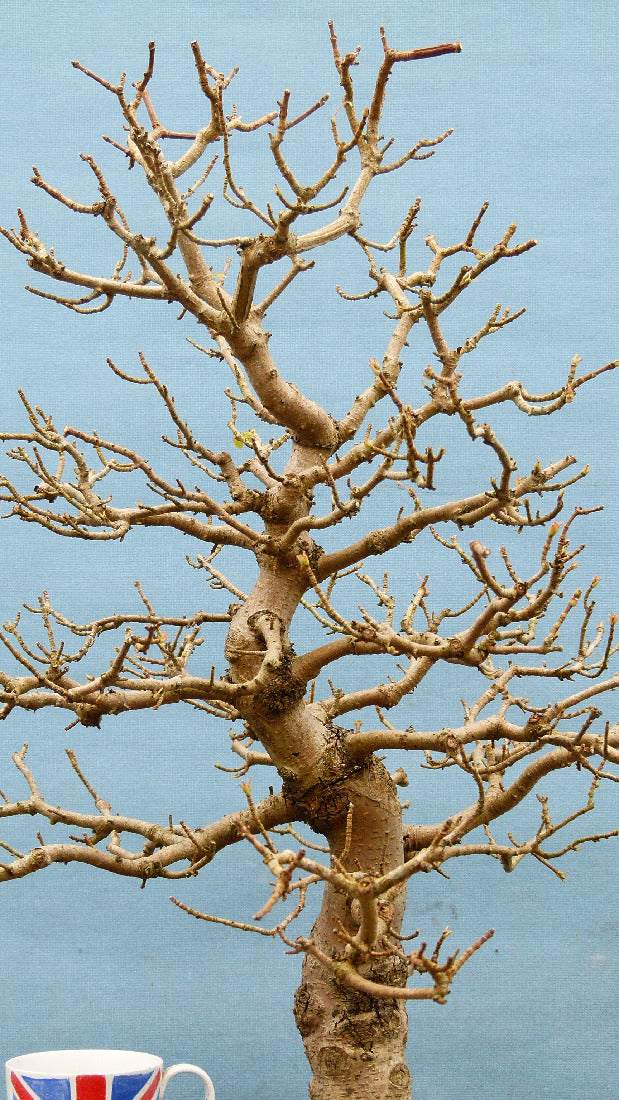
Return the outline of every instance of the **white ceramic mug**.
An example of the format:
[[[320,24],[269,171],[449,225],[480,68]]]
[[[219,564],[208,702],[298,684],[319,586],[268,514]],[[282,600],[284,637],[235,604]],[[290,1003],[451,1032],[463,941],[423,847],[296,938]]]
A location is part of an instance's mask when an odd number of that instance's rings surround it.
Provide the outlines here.
[[[165,1089],[171,1078],[182,1073],[192,1073],[204,1082],[204,1100],[215,1100],[213,1084],[204,1070],[194,1065],[182,1063],[163,1069],[162,1059],[150,1054],[134,1051],[85,1049],[81,1050],[62,1050],[32,1053],[12,1058],[6,1064],[7,1100],[163,1100]]]

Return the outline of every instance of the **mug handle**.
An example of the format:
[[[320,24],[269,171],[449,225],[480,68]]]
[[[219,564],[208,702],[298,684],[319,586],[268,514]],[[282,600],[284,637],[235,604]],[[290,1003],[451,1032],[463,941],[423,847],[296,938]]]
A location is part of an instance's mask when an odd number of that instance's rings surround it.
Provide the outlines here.
[[[215,1100],[215,1094],[213,1085],[211,1080],[207,1073],[200,1067],[190,1064],[180,1063],[167,1068],[163,1071],[160,1088],[160,1100],[162,1100],[167,1086],[171,1078],[182,1073],[191,1073],[199,1077],[203,1082],[205,1086],[205,1091],[204,1100]]]

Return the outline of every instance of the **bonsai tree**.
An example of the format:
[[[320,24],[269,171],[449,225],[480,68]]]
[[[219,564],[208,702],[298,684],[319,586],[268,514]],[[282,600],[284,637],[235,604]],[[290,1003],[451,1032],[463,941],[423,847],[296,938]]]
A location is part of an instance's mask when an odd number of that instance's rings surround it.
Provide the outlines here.
[[[312,1070],[312,1100],[410,1097],[410,1075],[405,1059],[408,1002],[427,998],[443,1005],[460,970],[493,934],[481,925],[477,941],[452,951],[447,930],[431,945],[404,922],[407,885],[420,873],[444,875],[450,861],[467,856],[497,860],[508,873],[529,856],[561,876],[560,857],[609,834],[573,826],[593,809],[595,792],[619,760],[619,725],[601,717],[600,698],[619,684],[610,670],[615,622],[593,624],[597,576],[574,590],[570,580],[581,550],[571,537],[592,508],[578,503],[584,470],[573,456],[545,456],[520,472],[501,434],[506,409],[516,418],[551,416],[576,399],[581,387],[618,363],[582,369],[577,356],[545,394],[530,393],[521,381],[503,379],[490,389],[470,387],[466,367],[481,343],[502,332],[524,312],[498,306],[463,329],[462,310],[447,311],[498,263],[520,262],[536,240],[518,241],[513,223],[497,241],[486,240],[483,205],[456,243],[441,243],[440,230],[417,240],[420,198],[393,209],[392,239],[374,241],[363,219],[365,193],[432,154],[450,133],[421,138],[400,152],[382,131],[388,81],[396,68],[460,52],[459,42],[399,51],[382,35],[383,55],[367,105],[359,102],[353,77],[360,50],[343,54],[331,25],[331,49],[341,93],[313,180],[302,180],[295,166],[294,137],[326,103],[327,95],[295,115],[288,89],[272,112],[248,122],[226,100],[233,76],[219,73],[191,43],[206,119],[197,133],[169,129],[151,92],[156,45],[137,84],[113,83],[76,61],[73,65],[117,100],[125,136],[111,141],[123,166],[142,176],[153,194],[152,232],[137,231],[96,159],[84,155],[97,196],[70,197],[34,169],[33,183],[68,210],[108,229],[117,243],[117,260],[105,275],[72,269],[20,214],[18,228],[1,231],[32,269],[61,287],[29,290],[81,315],[107,310],[123,297],[176,308],[198,356],[209,357],[208,392],[221,386],[228,401],[230,450],[212,444],[220,423],[194,422],[141,351],[137,368],[108,360],[112,373],[130,387],[154,389],[169,420],[170,473],[128,443],[56,423],[24,394],[25,425],[2,434],[19,474],[0,479],[5,511],[61,537],[91,541],[130,539],[135,528],[147,528],[156,555],[162,527],[187,535],[187,554],[178,567],[202,571],[208,582],[208,606],[162,615],[138,581],[139,607],[116,609],[88,623],[75,622],[44,593],[32,608],[40,630],[35,643],[19,615],[0,632],[8,667],[0,673],[1,718],[54,706],[68,712],[71,725],[99,728],[132,712],[185,704],[197,733],[218,726],[236,757],[228,815],[213,821],[142,821],[97,792],[71,749],[67,756],[93,801],[90,813],[50,803],[29,766],[26,746],[12,757],[26,787],[18,796],[4,794],[0,818],[29,817],[68,828],[65,836],[22,853],[5,842],[0,881],[11,882],[57,863],[77,862],[144,883],[214,875],[235,844],[252,845],[273,879],[261,909],[242,921],[176,903],[198,919],[276,938],[304,964],[293,1010]],[[317,260],[340,252],[339,294],[351,310],[375,311],[377,339],[371,348],[352,348],[349,363],[281,362],[270,347],[269,323],[280,326],[280,347],[292,320],[286,305]],[[409,785],[405,768],[389,765],[393,749],[446,781],[462,772],[471,791],[442,821],[418,798],[402,805],[399,788]],[[275,181],[272,201],[265,202],[236,170],[235,146],[257,130],[266,133]],[[542,781],[564,768],[575,775],[573,810],[555,819]],[[346,405],[340,413],[306,392],[325,368],[339,376]],[[415,689],[431,682],[437,715],[430,729],[415,724]],[[430,557],[457,575],[455,602],[420,565]],[[295,921],[318,890],[321,907],[311,931],[299,935]],[[523,833],[521,806],[536,793],[540,815],[530,835]],[[454,725],[448,687],[456,675],[462,718]],[[359,257],[365,268],[365,285],[346,285]],[[270,793],[257,797],[249,778],[269,776]],[[326,309],[312,309],[311,324],[329,323]],[[218,175],[220,198],[204,190]]]

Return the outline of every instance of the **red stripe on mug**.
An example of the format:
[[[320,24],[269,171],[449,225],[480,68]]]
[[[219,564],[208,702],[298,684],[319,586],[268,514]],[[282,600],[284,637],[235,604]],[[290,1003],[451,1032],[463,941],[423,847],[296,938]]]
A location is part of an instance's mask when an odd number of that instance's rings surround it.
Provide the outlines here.
[[[106,1100],[106,1077],[97,1075],[82,1075],[76,1077],[76,1100]]]

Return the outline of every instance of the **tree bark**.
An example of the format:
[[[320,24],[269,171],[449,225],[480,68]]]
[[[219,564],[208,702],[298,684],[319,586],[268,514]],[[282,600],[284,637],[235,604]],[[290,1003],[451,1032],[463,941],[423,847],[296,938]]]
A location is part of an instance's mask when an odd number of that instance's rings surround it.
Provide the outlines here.
[[[404,861],[402,814],[397,789],[386,769],[374,756],[354,760],[345,749],[342,733],[318,708],[304,701],[306,683],[296,683],[291,671],[293,655],[287,631],[307,585],[307,577],[296,558],[300,545],[294,553],[262,556],[260,574],[251,593],[232,619],[226,646],[232,679],[239,684],[257,676],[265,656],[265,629],[280,629],[279,667],[270,666],[264,689],[249,696],[239,707],[253,735],[263,744],[282,778],[284,795],[294,808],[294,820],[304,821],[327,840],[332,854],[349,873],[378,875],[398,866]],[[307,953],[293,1011],[313,1074],[309,1092],[313,1100],[406,1100],[410,1097],[410,1075],[404,1059],[407,1036],[407,1015],[404,1001],[374,998],[342,985],[324,963]],[[331,959],[345,959],[361,923],[349,896],[326,883],[320,914],[310,936],[313,945]],[[294,487],[293,477],[319,461],[321,446],[307,448],[296,443],[286,471],[289,479],[271,490],[265,533],[274,540],[297,518],[308,513],[310,501]],[[408,966],[396,949],[397,940],[378,935],[371,958],[354,960],[358,971],[374,981],[392,986],[405,986]],[[391,931],[399,932],[405,905],[404,887],[381,910]],[[303,548],[310,556],[319,551],[311,539],[305,538]]]
[[[344,752],[342,732],[303,699],[304,685],[295,685],[289,670],[290,649],[286,630],[301,593],[298,568],[283,584],[281,563],[275,572],[265,565],[251,595],[232,621],[227,647],[232,677],[239,683],[256,675],[262,661],[255,623],[262,616],[274,616],[281,625],[284,637],[280,670],[271,670],[267,689],[251,697],[241,708],[252,732],[266,748],[283,779],[285,796],[294,807],[294,816],[326,838],[332,852],[349,873],[380,874],[400,865],[404,858],[401,806],[396,788],[387,770],[373,755],[360,762]],[[341,985],[323,963],[308,955],[304,963],[302,982],[295,999],[295,1016],[313,1074],[310,1090],[311,1100],[406,1100],[410,1095],[410,1075],[404,1059],[407,1035],[407,1018],[404,1002],[372,998]],[[347,944],[342,931],[352,939],[360,928],[348,896],[326,883],[321,911],[310,936],[313,944],[331,958],[344,959]],[[359,968],[364,975],[386,985],[405,985],[407,966],[385,939],[375,944],[378,955]],[[388,923],[398,932],[405,904],[404,888],[391,902]]]
[[[410,1074],[405,1061],[407,1017],[404,1001],[377,999],[341,985],[320,961],[308,954],[304,963],[302,981],[295,998],[295,1017],[313,1074],[309,1092],[311,1100],[405,1100],[410,1097]],[[402,814],[396,787],[383,765],[372,756],[359,770],[331,783],[326,783],[308,793],[303,801],[304,815],[310,826],[326,836],[333,854],[343,856],[346,869],[378,874],[403,862]],[[341,929],[353,938],[360,924],[347,897],[327,883],[321,910],[309,938],[322,952],[335,958],[343,958],[346,946]],[[382,955],[359,968],[363,976],[384,984],[401,986],[406,983],[407,966],[384,939],[375,946]],[[398,932],[406,902],[404,888],[392,902],[389,923]],[[352,823],[347,850],[345,854],[347,823]]]

